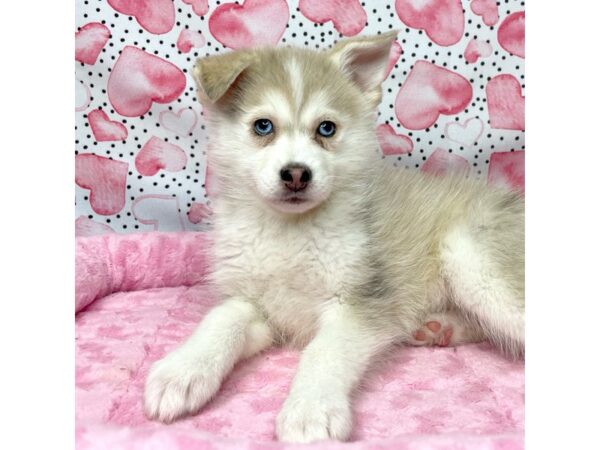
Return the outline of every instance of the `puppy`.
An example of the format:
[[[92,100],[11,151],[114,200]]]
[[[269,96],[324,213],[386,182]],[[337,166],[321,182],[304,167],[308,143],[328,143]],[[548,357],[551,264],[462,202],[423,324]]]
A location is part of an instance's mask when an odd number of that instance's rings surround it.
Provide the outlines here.
[[[152,367],[145,386],[145,410],[148,417],[166,422],[197,412],[212,398],[236,363],[278,343],[304,348],[296,377],[276,422],[276,434],[281,441],[300,442],[348,438],[352,429],[351,396],[369,366],[394,343],[429,343],[454,344],[487,338],[510,355],[519,356],[524,348],[524,205],[520,196],[458,176],[436,177],[390,167],[381,161],[374,126],[389,54],[396,32],[348,39],[323,52],[291,48],[243,50],[200,59],[193,70],[211,134],[210,162],[221,192],[214,201],[214,272],[212,277],[222,300],[203,320],[190,338]]]

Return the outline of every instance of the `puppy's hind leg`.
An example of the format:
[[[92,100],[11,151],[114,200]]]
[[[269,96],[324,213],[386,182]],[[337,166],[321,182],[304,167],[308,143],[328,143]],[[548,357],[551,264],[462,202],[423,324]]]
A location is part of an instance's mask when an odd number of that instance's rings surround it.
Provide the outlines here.
[[[241,299],[230,299],[209,312],[187,341],[152,366],[145,385],[145,412],[149,418],[169,422],[188,414],[196,413],[218,390],[223,380],[238,360],[252,356],[271,345],[273,339],[271,330],[253,305]]]
[[[513,230],[491,228],[481,225],[455,227],[446,237],[441,246],[442,274],[449,286],[455,305],[478,322],[487,338],[504,352],[516,357],[524,353],[525,325],[525,309],[524,296],[522,232],[515,226]]]

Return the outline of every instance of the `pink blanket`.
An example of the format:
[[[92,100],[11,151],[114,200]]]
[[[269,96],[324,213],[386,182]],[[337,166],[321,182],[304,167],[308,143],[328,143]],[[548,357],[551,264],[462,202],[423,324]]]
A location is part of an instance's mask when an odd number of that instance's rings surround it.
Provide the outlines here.
[[[207,239],[203,233],[149,233],[134,235],[109,235],[77,238],[76,335],[76,437],[78,449],[183,449],[187,450],[252,449],[292,449],[300,446],[279,444],[274,439],[274,420],[284,399],[298,361],[298,352],[282,349],[273,349],[238,365],[217,396],[199,415],[168,425],[147,421],[142,410],[143,383],[150,365],[183,340],[212,305],[214,298],[202,281],[206,268]],[[320,443],[307,447],[325,449],[431,450],[452,449],[523,449],[524,395],[524,363],[507,361],[486,343],[455,348],[399,348],[379,367],[373,370],[355,398],[355,429],[350,443]]]

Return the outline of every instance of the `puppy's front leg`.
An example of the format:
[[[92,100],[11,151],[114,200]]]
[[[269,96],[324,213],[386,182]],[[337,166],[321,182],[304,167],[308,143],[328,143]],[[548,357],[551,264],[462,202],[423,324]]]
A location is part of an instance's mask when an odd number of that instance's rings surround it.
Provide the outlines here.
[[[372,356],[387,345],[389,341],[383,338],[360,321],[356,314],[349,305],[335,304],[322,314],[319,332],[303,352],[297,373],[288,397],[277,419],[276,430],[279,439],[288,442],[306,443],[320,440],[331,439],[346,440],[349,436],[352,428],[351,393],[362,377]]]
[[[150,418],[166,422],[170,422],[182,416],[196,412],[216,393],[225,377],[239,359],[247,358],[272,344],[272,332],[254,306],[247,301],[236,299],[230,299],[209,312],[188,340],[161,360],[157,361],[150,370],[145,387],[145,413]]]

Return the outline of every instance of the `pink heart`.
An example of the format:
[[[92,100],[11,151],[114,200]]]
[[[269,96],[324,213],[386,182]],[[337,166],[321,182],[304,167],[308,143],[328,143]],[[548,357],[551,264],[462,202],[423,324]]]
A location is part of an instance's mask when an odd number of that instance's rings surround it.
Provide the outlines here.
[[[384,155],[393,155],[410,153],[413,149],[413,142],[409,137],[401,134],[397,134],[389,124],[380,124],[375,131],[381,148]]]
[[[475,117],[467,120],[463,123],[457,123],[451,122],[446,125],[445,130],[445,135],[451,140],[465,146],[472,146],[479,138],[483,132],[484,125],[480,119]]]
[[[163,34],[169,32],[173,27],[175,23],[175,8],[172,0],[108,0],[109,5],[119,12],[128,15],[135,17],[140,26],[147,30],[148,32],[156,34]]]
[[[521,94],[521,87],[518,81],[514,76],[507,74],[503,74],[495,77],[490,80],[486,87],[486,93],[488,109],[488,113],[491,127],[500,129],[525,130],[525,98]]]
[[[114,230],[108,225],[93,221],[87,217],[82,215],[77,218],[75,222],[75,235],[78,237],[93,236],[106,234],[110,233],[114,233]]]
[[[246,0],[242,5],[230,3],[220,5],[212,14],[209,20],[209,29],[211,33],[221,44],[232,49],[237,49],[265,45],[276,45],[285,31],[289,16],[288,6],[286,0]]]
[[[110,37],[110,31],[104,24],[93,22],[85,25],[78,30],[75,34],[75,59],[80,62],[91,65],[95,64],[98,57],[101,51],[106,44]]]
[[[462,111],[469,103],[472,97],[472,87],[468,80],[456,73],[419,59],[415,64],[398,93],[395,105],[395,112],[401,124],[408,129],[424,129],[434,124],[438,118],[440,114],[451,115]]]
[[[497,36],[500,46],[510,53],[523,58],[525,57],[525,12],[523,11],[511,14],[503,20],[498,29],[498,34]]]
[[[471,9],[474,14],[482,17],[484,24],[488,26],[492,26],[496,24],[499,19],[498,10],[498,6],[495,0],[471,0]]]
[[[366,26],[367,20],[367,15],[362,6],[359,0],[300,0],[298,6],[303,15],[312,21],[320,24],[325,22],[332,21],[334,28],[343,35],[348,36],[352,36],[358,34]]]
[[[128,173],[128,162],[117,161],[91,154],[80,154],[76,156],[75,177],[76,184],[82,188],[90,190],[89,202],[93,210],[97,213],[103,215],[110,215],[118,213],[125,205],[126,182]]]
[[[471,39],[467,45],[464,52],[464,56],[465,60],[469,63],[476,63],[480,56],[481,58],[489,57],[492,53],[492,49],[491,45],[486,42],[475,39]]]
[[[75,81],[75,111],[79,112],[83,111],[87,109],[91,102],[91,93],[89,87],[82,81],[76,78]]]
[[[456,154],[450,153],[445,150],[438,148],[431,154],[421,168],[423,172],[435,175],[444,175],[448,173],[468,174],[470,170],[469,162],[464,158]]]
[[[196,224],[200,223],[202,220],[206,219],[212,215],[212,210],[208,205],[201,203],[193,202],[188,212],[188,219],[191,223]]]
[[[167,142],[154,136],[146,142],[137,155],[135,159],[135,167],[140,174],[146,176],[151,176],[156,174],[159,170],[163,169],[171,172],[175,172],[183,169],[187,161],[187,157],[184,151],[178,146]]]
[[[122,141],[126,139],[128,134],[126,127],[121,122],[109,120],[107,115],[103,110],[97,109],[88,113],[88,120],[96,141],[100,142],[105,141]]]
[[[184,53],[188,53],[193,48],[198,48],[204,46],[206,41],[204,37],[201,33],[193,31],[187,29],[183,29],[180,34],[178,38],[176,43],[178,50]]]
[[[393,69],[403,51],[401,45],[396,41],[394,41],[390,50],[390,53],[388,63],[386,70],[385,78],[387,78]]]
[[[169,195],[143,195],[136,198],[133,202],[131,208],[133,215],[137,221],[143,224],[152,226],[155,231],[185,231],[185,226],[180,214],[181,209],[177,197],[173,197]]]
[[[159,115],[159,123],[166,129],[180,136],[189,136],[197,124],[198,118],[194,109],[183,107],[176,114],[168,110],[162,111]]]
[[[461,0],[396,0],[395,7],[400,18],[407,26],[419,29],[423,29],[429,38],[438,45],[447,46],[455,44],[461,39],[464,31],[464,15]]]
[[[126,46],[122,51],[111,72],[108,82],[108,97],[115,110],[121,115],[130,117],[143,115],[150,110],[152,102],[163,103],[168,103],[179,97],[185,88],[186,78],[184,74],[177,66],[158,57],[147,53],[135,47]]]
[[[191,5],[193,10],[196,15],[201,16],[205,15],[208,11],[209,7],[208,4],[208,0],[183,0],[183,3],[190,5]]]
[[[488,184],[501,186],[506,188],[524,192],[525,186],[525,151],[515,151],[513,152],[496,152],[491,154],[488,172]]]

